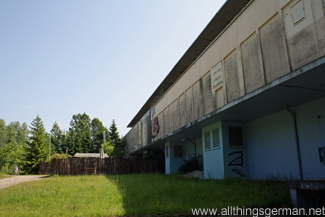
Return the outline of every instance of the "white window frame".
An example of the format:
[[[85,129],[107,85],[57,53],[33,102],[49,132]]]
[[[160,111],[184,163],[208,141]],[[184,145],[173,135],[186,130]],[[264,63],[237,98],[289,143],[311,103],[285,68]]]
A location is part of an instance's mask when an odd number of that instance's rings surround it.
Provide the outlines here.
[[[221,149],[221,127],[215,127],[208,130],[204,131],[203,132],[203,139],[204,151],[207,152],[212,150],[216,150]],[[218,130],[219,136],[218,135],[219,142],[219,146],[217,147],[213,147],[213,141],[214,143],[213,136],[213,132],[214,130]],[[205,135],[208,131],[210,138],[210,144],[209,148],[206,148],[205,137]]]
[[[211,130],[212,143],[212,146],[213,150],[216,150],[221,148],[220,134],[221,132],[220,133],[220,128],[218,127]],[[218,140],[218,145],[219,146],[215,147],[214,146],[213,131],[216,130],[218,131],[218,138],[219,142]]]
[[[207,151],[205,152],[210,151],[211,151],[211,134],[210,129],[209,131],[203,132],[204,147],[204,151]],[[209,133],[210,141],[209,140],[210,144],[208,148],[207,149],[206,142],[206,134]]]

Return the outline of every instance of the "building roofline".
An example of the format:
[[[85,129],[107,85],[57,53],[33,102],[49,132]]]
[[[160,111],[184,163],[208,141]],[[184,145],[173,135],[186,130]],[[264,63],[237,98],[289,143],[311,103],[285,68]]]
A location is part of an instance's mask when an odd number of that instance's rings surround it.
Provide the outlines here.
[[[214,40],[237,16],[242,10],[251,0],[227,0],[212,19],[188,49],[161,83],[135,116],[128,125],[127,127],[133,127],[142,117],[150,108],[151,103],[157,98],[166,92],[174,83],[188,68],[206,49]]]
[[[322,88],[321,84],[323,84],[325,80],[322,75],[325,64],[325,56],[323,56],[267,84],[209,113],[168,134],[163,136],[157,140],[139,148],[130,150],[129,154],[139,154],[141,151],[150,149],[151,151],[155,147],[161,146],[166,142],[174,141],[181,142],[185,138],[193,140],[202,137],[202,127],[207,126],[220,121],[232,121],[245,123],[281,111],[285,111],[285,105],[292,107],[298,106],[311,101],[316,100],[325,96],[325,88]],[[275,101],[267,99],[275,99],[277,95],[278,96],[282,96]],[[263,106],[258,106],[263,104]]]

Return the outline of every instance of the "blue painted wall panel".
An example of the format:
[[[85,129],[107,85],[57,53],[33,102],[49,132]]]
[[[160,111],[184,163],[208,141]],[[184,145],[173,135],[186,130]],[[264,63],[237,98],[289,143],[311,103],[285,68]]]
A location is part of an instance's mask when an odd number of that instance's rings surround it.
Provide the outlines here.
[[[318,151],[318,147],[325,147],[325,98],[321,98],[321,99],[310,102],[294,108],[292,110],[296,113],[297,119],[298,132],[301,152],[302,169],[304,175],[304,179],[325,179],[325,164],[320,163]]]
[[[286,111],[281,111],[250,122],[246,124],[247,147],[248,155],[248,161],[250,176],[251,179],[262,179],[271,176],[275,176],[279,177],[284,176],[293,176],[298,178],[299,172],[294,133],[294,126],[291,115]]]
[[[176,144],[170,143],[170,154],[171,152],[170,161],[170,171],[171,175],[173,173],[177,173],[178,169],[184,162],[184,158],[182,157],[174,157],[174,145],[183,145],[181,144]],[[183,157],[184,155],[184,148],[183,150]]]
[[[189,156],[193,156],[195,152],[194,144],[188,141],[184,143],[184,160],[189,160]],[[203,154],[202,149],[202,138],[199,138],[195,140],[193,142],[197,143],[196,144],[196,152],[197,154],[201,154],[201,155]]]
[[[165,142],[165,174],[168,175],[170,174],[170,144],[168,141],[166,144]],[[167,147],[169,148],[166,149],[166,147]]]
[[[257,119],[246,124],[248,160],[249,168],[250,178],[254,179],[259,178],[265,178],[269,176],[275,176],[279,178],[299,178],[299,171],[294,129],[294,123],[291,115],[285,110]],[[305,179],[312,179],[325,178],[325,165],[319,162],[318,151],[318,147],[325,146],[325,98],[316,100],[290,109],[296,114],[297,119],[298,133],[301,151],[302,167]]]

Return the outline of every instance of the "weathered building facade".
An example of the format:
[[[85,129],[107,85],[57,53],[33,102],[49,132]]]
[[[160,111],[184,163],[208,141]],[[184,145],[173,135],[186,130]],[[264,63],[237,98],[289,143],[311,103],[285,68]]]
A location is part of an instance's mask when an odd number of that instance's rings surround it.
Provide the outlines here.
[[[218,12],[136,115],[129,125],[132,129],[126,134],[128,154],[141,154],[145,151],[152,155],[163,155],[166,161],[166,174],[174,173],[184,161],[198,154],[202,155],[202,166],[205,178],[220,178],[232,176],[248,178],[264,178],[271,175],[293,177],[308,179],[324,178],[325,130],[325,0],[228,0]]]

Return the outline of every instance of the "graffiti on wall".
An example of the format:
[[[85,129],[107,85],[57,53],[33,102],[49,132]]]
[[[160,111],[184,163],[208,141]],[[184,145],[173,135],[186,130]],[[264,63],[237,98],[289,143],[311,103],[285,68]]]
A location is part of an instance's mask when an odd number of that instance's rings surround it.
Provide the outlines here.
[[[234,155],[231,157],[235,158],[227,165],[230,166],[242,166],[243,164],[243,152],[241,151],[236,151],[238,152],[233,152],[227,155],[229,156]]]
[[[240,176],[241,177],[245,177],[246,176],[242,171],[242,170],[236,167],[234,168],[230,171]]]
[[[228,166],[235,166],[235,167],[231,169],[231,172],[236,174],[243,178],[243,177],[247,176],[243,173],[242,169],[238,168],[238,166],[243,166],[243,152],[241,151],[236,151],[231,153],[227,155],[230,156],[231,156],[231,160]]]

